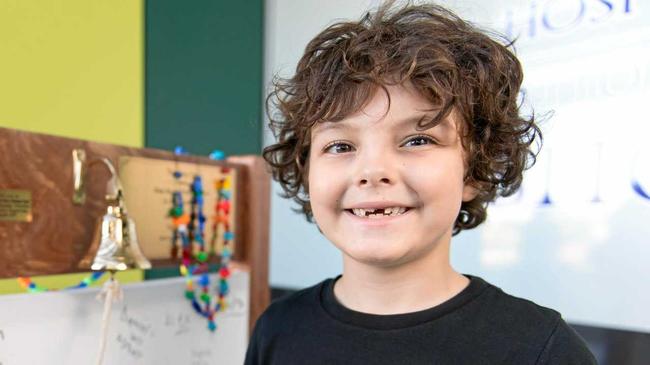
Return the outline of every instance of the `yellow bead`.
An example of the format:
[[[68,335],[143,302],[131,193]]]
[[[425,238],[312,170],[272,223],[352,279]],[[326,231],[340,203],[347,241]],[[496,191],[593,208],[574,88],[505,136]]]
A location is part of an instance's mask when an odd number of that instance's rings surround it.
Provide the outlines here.
[[[232,182],[230,177],[227,177],[224,181],[222,187],[222,189],[228,190],[231,189]]]

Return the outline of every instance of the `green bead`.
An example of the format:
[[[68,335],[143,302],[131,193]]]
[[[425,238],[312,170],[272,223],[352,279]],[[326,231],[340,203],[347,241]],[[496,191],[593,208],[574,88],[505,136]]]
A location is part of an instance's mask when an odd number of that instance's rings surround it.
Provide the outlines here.
[[[206,293],[202,293],[200,297],[202,301],[207,302],[211,301],[210,300],[210,296]]]
[[[187,290],[186,292],[185,290],[185,295],[187,299],[193,299],[194,297],[195,296],[193,291],[191,291]]]
[[[205,262],[207,260],[208,256],[206,252],[199,252],[196,256],[197,260],[200,262]]]

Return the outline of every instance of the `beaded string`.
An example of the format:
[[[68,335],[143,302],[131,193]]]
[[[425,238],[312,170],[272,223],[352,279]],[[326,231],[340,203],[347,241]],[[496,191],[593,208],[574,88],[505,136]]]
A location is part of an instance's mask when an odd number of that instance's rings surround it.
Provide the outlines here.
[[[190,244],[187,226],[190,220],[189,214],[184,213],[183,199],[181,190],[176,190],[172,192],[172,207],[167,215],[172,218],[172,222],[174,229],[172,238],[170,255],[172,259],[178,258],[179,238],[184,252]],[[183,176],[176,163],[176,168],[173,174],[173,176],[179,186],[182,176]],[[178,155],[186,154],[183,148],[179,146],[175,149],[174,153]]]
[[[200,176],[196,174],[191,186],[192,196],[189,229],[189,241],[198,243],[198,252],[196,255],[196,259],[200,262],[205,262],[207,259],[207,254],[205,251],[205,246],[204,233],[206,217],[203,213],[203,195],[202,180]]]
[[[205,235],[205,228],[206,218],[203,213],[204,196],[201,177],[197,174],[190,185],[192,196],[189,214],[184,212],[182,194],[180,190],[174,191],[172,197],[173,205],[169,212],[174,228],[172,243],[172,258],[176,258],[178,254],[178,239],[182,242],[182,257],[179,272],[185,277],[186,285],[185,295],[197,313],[208,319],[208,329],[214,332],[217,328],[214,318],[217,313],[226,309],[226,303],[225,299],[229,290],[228,279],[230,275],[231,242],[234,238],[234,234],[230,230],[229,220],[231,189],[232,181],[229,175],[230,169],[222,167],[222,177],[215,184],[217,195],[215,206],[215,214],[212,226],[213,232],[211,239],[209,252],[206,252]],[[216,253],[215,248],[220,227],[223,234],[223,247],[220,263],[218,267],[219,283],[214,298],[209,293],[210,282],[209,273],[208,258]],[[226,156],[220,151],[216,151],[209,155],[211,159],[221,160]],[[179,184],[182,173],[176,168],[173,175]],[[195,280],[197,276],[200,289],[200,296],[195,293]],[[186,154],[183,148],[179,146],[175,150],[176,155]]]
[[[219,225],[223,225],[223,247],[221,253],[221,257],[219,275],[218,299],[215,308],[215,312],[223,311],[227,308],[225,298],[229,291],[228,279],[230,275],[230,261],[232,256],[232,252],[231,248],[234,235],[230,227],[230,218],[232,179],[229,168],[223,168],[222,172],[224,176],[214,185],[218,192],[218,197],[216,205],[216,211],[213,229],[214,233],[212,243],[213,248],[216,243],[216,233]]]
[[[232,241],[234,238],[234,234],[231,230],[230,223],[230,217],[232,190],[232,177],[230,174],[230,168],[222,167],[222,178],[215,182],[215,188],[217,192],[216,210],[213,225],[213,235],[211,241],[211,252],[215,252],[218,228],[221,224],[223,235],[223,243],[219,271],[219,277],[218,296],[214,310],[209,317],[212,322],[216,313],[227,309],[226,297],[229,292],[228,280],[230,276],[230,263],[232,255]],[[210,154],[210,158],[217,160],[225,160],[225,155],[222,151],[216,150]]]
[[[91,285],[103,276],[104,271],[97,272],[93,272],[89,275],[83,278],[78,284],[59,289],[49,289],[39,285],[32,281],[31,277],[22,277],[16,278],[21,287],[31,293],[65,290],[71,290],[76,289],[85,288]]]
[[[224,244],[221,256],[221,261],[218,269],[219,275],[219,282],[216,296],[212,299],[208,293],[210,281],[207,260],[208,256],[205,252],[205,245],[199,246],[203,249],[197,253],[196,258],[199,264],[191,265],[185,260],[180,268],[181,273],[186,279],[186,298],[191,301],[192,306],[196,312],[208,319],[208,329],[214,332],[217,328],[214,318],[217,313],[226,310],[227,305],[225,300],[229,290],[228,279],[230,275],[229,265],[231,256],[231,242],[234,236],[230,229],[229,220],[231,189],[231,176],[225,176],[214,183],[217,191],[217,201],[214,208],[216,212],[212,227],[213,231],[210,252],[215,252],[214,247],[216,245],[217,233],[221,224],[223,228],[223,240]],[[200,275],[199,282],[202,290],[198,300],[194,290],[194,275]],[[227,174],[230,170],[223,167],[222,174]],[[192,188],[198,193],[197,185]],[[203,194],[195,194],[198,196]]]
[[[181,268],[181,272],[186,278],[186,297],[192,301],[192,305],[195,310],[201,314],[209,312],[211,299],[209,293],[209,268],[207,263],[208,255],[205,251],[204,229],[205,227],[205,217],[203,213],[203,190],[201,177],[196,175],[191,186],[192,192],[192,208],[190,218],[190,242],[198,242],[198,249],[194,256],[196,264],[192,264],[191,256],[184,256]],[[199,282],[201,289],[200,299],[203,303],[203,307],[196,298],[193,285],[195,275],[200,275]],[[210,330],[216,329],[208,324]],[[198,225],[194,223],[198,221]]]

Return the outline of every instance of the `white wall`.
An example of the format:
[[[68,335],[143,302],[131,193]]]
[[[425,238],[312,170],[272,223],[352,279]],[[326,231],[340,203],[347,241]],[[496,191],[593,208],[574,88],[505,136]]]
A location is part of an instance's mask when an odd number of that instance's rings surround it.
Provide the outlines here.
[[[553,117],[543,123],[545,147],[537,165],[527,175],[521,194],[491,207],[488,221],[479,229],[462,233],[452,241],[452,262],[459,271],[479,275],[510,293],[559,310],[571,322],[650,332],[650,290],[650,223],[650,203],[633,184],[650,191],[650,155],[646,148],[650,122],[646,109],[650,94],[650,3],[631,0],[497,0],[440,1],[476,23],[505,32],[511,22],[511,32],[519,33],[517,48],[525,70],[524,86],[528,94],[528,100],[538,114],[553,111]],[[266,0],[265,81],[268,86],[273,75],[290,76],[306,43],[327,25],[338,19],[356,19],[377,1]],[[289,209],[296,206],[276,195],[281,189],[274,183],[271,235],[271,285],[301,288],[337,274],[341,271],[340,255],[318,232],[299,215]],[[546,194],[551,197],[551,204],[540,204]],[[267,130],[264,143],[271,143],[272,137]]]

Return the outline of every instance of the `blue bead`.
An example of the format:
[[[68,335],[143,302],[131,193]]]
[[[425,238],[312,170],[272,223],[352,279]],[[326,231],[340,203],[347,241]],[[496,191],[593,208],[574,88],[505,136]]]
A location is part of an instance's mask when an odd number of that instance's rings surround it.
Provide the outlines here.
[[[219,150],[214,150],[209,154],[209,158],[215,160],[224,160],[225,158],[225,154],[223,151]]]
[[[207,274],[202,274],[199,280],[200,285],[204,286],[208,286],[209,284],[209,278]]]
[[[33,289],[37,286],[33,283],[30,283],[29,286],[29,288]]]
[[[232,196],[231,195],[230,191],[224,190],[222,189],[219,193],[223,198],[228,199]]]
[[[233,233],[228,231],[229,232],[224,232],[224,237],[223,235],[224,240],[232,240],[234,238],[234,234]]]
[[[208,327],[210,331],[215,331],[217,329],[217,325],[213,322],[212,321],[208,323]]]
[[[225,295],[228,291],[229,287],[227,282],[224,280],[223,279],[220,283],[220,293],[224,294]]]
[[[186,150],[181,146],[176,146],[174,149],[174,153],[177,155],[182,155],[187,154]]]
[[[192,305],[196,312],[201,313],[202,313],[202,309],[201,309],[199,304],[196,300],[192,300]]]
[[[182,173],[179,171],[174,171],[173,175],[176,179],[180,179],[182,177]]]

